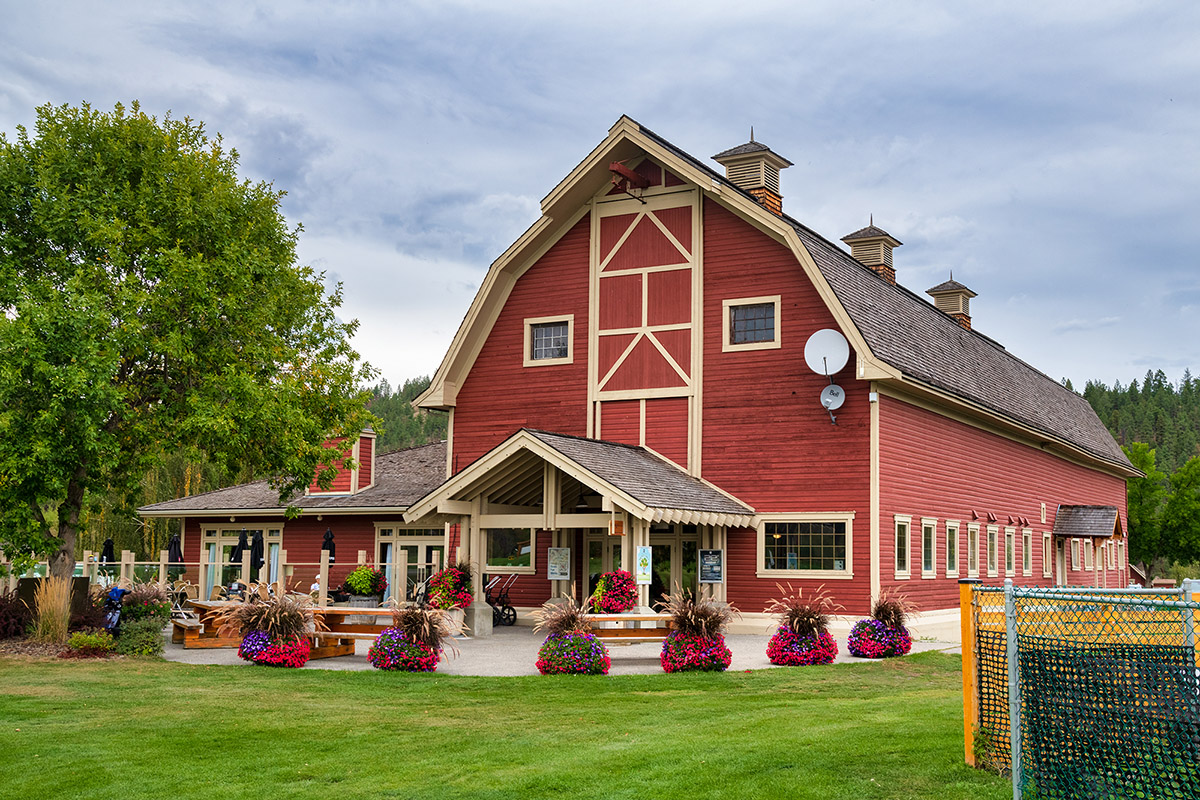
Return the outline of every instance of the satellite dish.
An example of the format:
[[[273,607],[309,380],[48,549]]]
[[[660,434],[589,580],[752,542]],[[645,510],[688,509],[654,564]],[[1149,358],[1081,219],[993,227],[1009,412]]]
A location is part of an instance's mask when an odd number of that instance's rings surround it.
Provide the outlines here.
[[[848,341],[839,331],[832,329],[821,329],[811,335],[805,345],[804,355],[806,363],[811,370],[820,375],[831,376],[839,372],[848,363],[850,352]]]
[[[823,389],[820,396],[821,405],[827,410],[831,411],[839,409],[843,404],[845,400],[845,392],[839,385],[831,384]]]

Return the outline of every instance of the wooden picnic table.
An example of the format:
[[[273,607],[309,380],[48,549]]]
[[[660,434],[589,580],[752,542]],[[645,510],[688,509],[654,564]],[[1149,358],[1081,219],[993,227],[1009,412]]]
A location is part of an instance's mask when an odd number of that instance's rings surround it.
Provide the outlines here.
[[[672,615],[657,613],[619,613],[617,614],[589,614],[588,619],[593,623],[592,632],[597,638],[609,644],[631,644],[647,642],[662,642],[670,631]],[[594,623],[617,623],[600,625]],[[645,625],[651,621],[654,625]]]

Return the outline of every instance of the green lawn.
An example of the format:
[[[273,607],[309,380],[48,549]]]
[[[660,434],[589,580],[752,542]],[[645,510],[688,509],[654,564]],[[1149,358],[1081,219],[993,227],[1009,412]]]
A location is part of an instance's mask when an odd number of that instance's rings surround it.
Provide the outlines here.
[[[335,798],[793,798],[1010,798],[1008,782],[963,765],[959,658],[930,653],[888,662],[703,675],[490,678],[187,665],[144,660],[104,662],[35,662],[0,659],[0,795],[15,798]]]

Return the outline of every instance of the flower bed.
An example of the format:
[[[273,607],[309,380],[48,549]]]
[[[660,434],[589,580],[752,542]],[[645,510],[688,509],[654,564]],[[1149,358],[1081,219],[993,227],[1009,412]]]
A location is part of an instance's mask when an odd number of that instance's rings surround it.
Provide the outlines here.
[[[598,580],[597,588],[589,600],[590,609],[596,613],[620,613],[633,609],[637,601],[637,591],[633,576],[628,572],[621,569],[601,574]]]
[[[767,654],[771,664],[782,666],[800,666],[832,663],[838,653],[837,641],[826,631],[815,634],[802,635],[795,633],[788,625],[781,625],[768,643]]]
[[[664,640],[660,657],[660,662],[664,671],[668,673],[687,671],[723,671],[728,668],[732,655],[721,634],[709,637],[673,631]]]
[[[435,672],[440,657],[438,651],[423,643],[405,635],[404,631],[396,627],[391,627],[383,630],[369,650],[367,660],[374,667],[381,670],[419,672]]]
[[[238,652],[239,658],[261,665],[296,668],[304,666],[308,662],[311,644],[306,637],[290,637],[273,639],[267,631],[256,630],[248,633],[244,636]]]
[[[547,637],[539,651],[536,665],[542,675],[557,674],[607,675],[611,664],[610,657],[604,644],[591,633],[570,632],[553,634]]]
[[[891,627],[874,618],[867,618],[856,623],[849,636],[847,644],[848,650],[853,656],[875,659],[906,655],[911,649],[911,636],[905,627]]]

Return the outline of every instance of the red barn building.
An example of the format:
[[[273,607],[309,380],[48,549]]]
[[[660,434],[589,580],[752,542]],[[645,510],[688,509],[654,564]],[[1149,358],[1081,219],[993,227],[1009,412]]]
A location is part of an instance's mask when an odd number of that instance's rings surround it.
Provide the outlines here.
[[[644,606],[675,585],[707,591],[754,617],[785,582],[811,590],[823,584],[850,615],[864,614],[883,590],[901,590],[925,612],[957,608],[959,578],[1034,584],[1125,585],[1125,478],[1137,474],[1086,401],[970,327],[970,289],[951,280],[929,290],[933,303],[897,284],[891,251],[902,243],[873,224],[843,238],[849,252],[783,213],[778,175],[790,162],[754,140],[713,157],[725,170],[720,174],[624,116],[604,140],[542,201],[543,216],[493,264],[419,406],[450,413],[448,442],[375,458],[373,479],[362,465],[335,496],[300,497],[301,522],[283,522],[276,499],[251,499],[248,486],[147,507],[143,514],[187,515],[185,545],[190,560],[206,537],[224,541],[237,521],[207,529],[202,520],[238,516],[276,525],[285,548],[316,549],[325,526],[310,518],[338,519],[338,540],[386,561],[384,543],[424,539],[471,562],[477,575],[518,575],[511,597],[526,609],[562,592],[585,595],[598,572],[634,568],[640,548],[648,548],[651,582],[639,587]],[[428,462],[445,454],[436,480]]]

